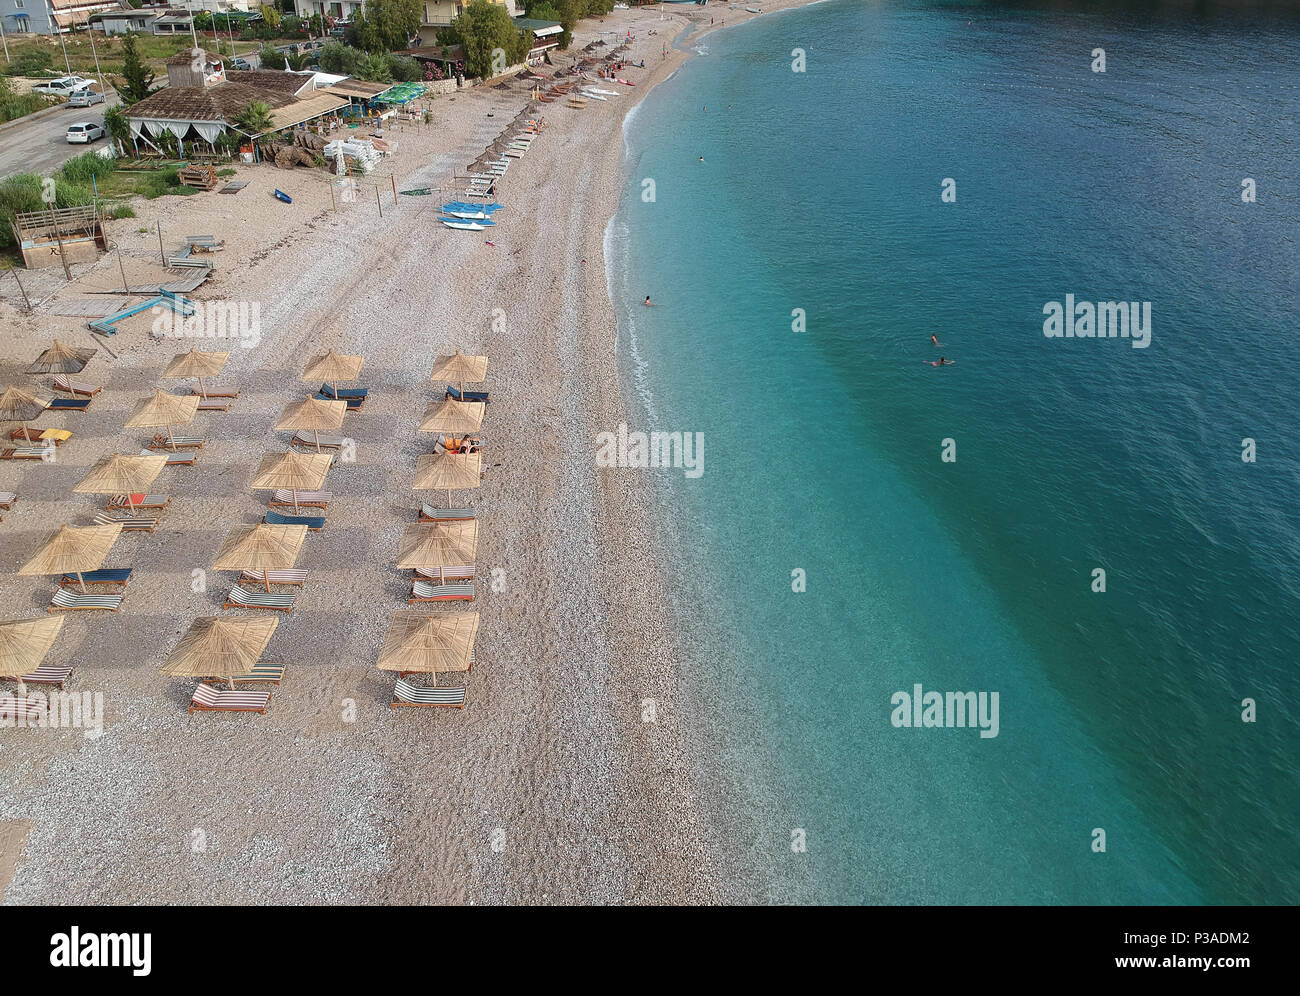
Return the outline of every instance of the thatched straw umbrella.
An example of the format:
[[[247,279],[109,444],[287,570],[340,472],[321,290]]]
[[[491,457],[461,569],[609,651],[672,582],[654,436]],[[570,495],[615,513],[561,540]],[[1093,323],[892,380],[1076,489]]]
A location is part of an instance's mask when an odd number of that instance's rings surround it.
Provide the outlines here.
[[[439,453],[435,454],[423,454],[418,458],[413,490],[446,490],[450,508],[452,490],[476,489],[481,486],[482,472],[482,453],[460,454]]]
[[[337,398],[337,381],[352,381],[358,379],[364,362],[364,356],[339,354],[330,349],[327,353],[312,358],[302,376],[304,382],[318,380],[330,384]]]
[[[38,418],[48,408],[49,400],[29,393],[18,388],[9,386],[0,397],[0,422],[16,422],[22,425],[24,438],[30,446],[31,441],[27,423]]]
[[[309,453],[305,454],[289,451],[282,454],[265,454],[249,486],[253,490],[271,490],[288,489],[293,492],[295,513],[299,511],[297,496],[298,490],[318,490],[322,488],[334,458],[330,454]]]
[[[133,415],[125,423],[125,427],[152,427],[165,426],[172,451],[177,451],[172,430],[173,426],[189,424],[196,415],[201,399],[198,395],[183,396],[168,394],[159,389],[153,396],[142,400]]]
[[[60,373],[80,373],[92,357],[97,353],[97,349],[93,348],[68,346],[55,338],[52,346],[40,354],[32,366],[26,372],[30,374]]]
[[[445,581],[443,569],[450,567],[475,564],[477,545],[477,519],[465,521],[409,524],[404,529],[400,545],[397,565],[400,570],[439,571],[439,581]]]
[[[230,352],[202,352],[191,348],[189,352],[176,355],[161,376],[171,379],[183,379],[196,378],[199,386],[199,393],[203,398],[207,397],[203,381],[204,377],[211,377],[219,374],[227,362]]]
[[[266,591],[270,593],[269,573],[274,570],[287,570],[293,567],[306,537],[307,525],[276,525],[260,523],[253,525],[238,525],[231,530],[212,565],[214,570],[227,570],[263,572]]]
[[[115,454],[100,461],[73,489],[75,493],[106,494],[110,495],[127,494],[132,515],[135,510],[134,493],[145,492],[166,464],[168,458],[162,454],[133,456]]]
[[[486,356],[465,355],[458,350],[454,354],[438,356],[430,375],[430,381],[440,381],[445,380],[458,382],[460,393],[463,400],[465,383],[480,383],[485,380],[488,360]]]
[[[341,428],[347,411],[347,403],[343,401],[326,401],[309,396],[304,400],[286,405],[276,429],[280,431],[312,431],[317,453],[322,452],[319,440],[319,431]]]
[[[17,571],[20,576],[77,574],[83,594],[87,590],[82,572],[98,570],[122,530],[121,524],[72,527],[65,525],[50,535],[30,560]]]
[[[435,686],[438,673],[463,672],[470,669],[479,620],[478,612],[453,613],[433,615],[409,611],[395,611],[380,651],[378,669],[403,673],[423,673],[433,675],[432,682]]]
[[[0,622],[0,675],[17,678],[20,694],[25,694],[26,689],[22,679],[23,674],[29,674],[37,669],[60,631],[66,616],[47,616],[34,619]]]
[[[278,619],[262,617],[200,617],[195,620],[160,670],[162,674],[173,676],[228,678],[229,687],[234,688],[234,678],[252,671],[278,625]]]
[[[432,402],[425,412],[418,428],[420,432],[447,433],[459,435],[478,431],[481,426],[486,406],[483,402],[462,402],[449,399]]]

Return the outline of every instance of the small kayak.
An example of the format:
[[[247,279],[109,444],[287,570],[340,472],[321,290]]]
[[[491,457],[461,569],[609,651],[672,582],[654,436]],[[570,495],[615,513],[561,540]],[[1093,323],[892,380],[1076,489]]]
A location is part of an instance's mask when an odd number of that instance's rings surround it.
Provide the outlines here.
[[[274,189],[274,196],[281,201],[285,203],[292,203],[292,198],[286,193],[278,189]]]

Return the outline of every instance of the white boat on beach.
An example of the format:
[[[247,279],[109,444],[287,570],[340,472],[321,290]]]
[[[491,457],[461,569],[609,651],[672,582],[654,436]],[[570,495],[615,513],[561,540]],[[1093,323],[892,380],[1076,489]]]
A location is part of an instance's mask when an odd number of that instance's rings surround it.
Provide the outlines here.
[[[606,101],[607,97],[601,95],[595,92],[588,90],[579,91],[585,97],[602,101]]]
[[[479,221],[471,220],[454,220],[447,218],[442,218],[441,221],[443,225],[451,229],[473,231],[484,231],[491,223],[487,225],[483,224]]]

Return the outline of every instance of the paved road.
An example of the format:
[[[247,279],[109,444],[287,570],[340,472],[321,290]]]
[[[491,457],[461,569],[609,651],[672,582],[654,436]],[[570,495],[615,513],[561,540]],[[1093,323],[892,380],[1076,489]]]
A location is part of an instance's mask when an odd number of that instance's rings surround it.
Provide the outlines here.
[[[114,93],[106,103],[87,108],[62,107],[56,113],[0,131],[0,179],[20,172],[35,172],[44,175],[57,168],[66,160],[87,150],[103,148],[107,140],[103,139],[87,145],[74,145],[66,143],[66,129],[70,124],[85,121],[102,124],[104,109],[119,102]]]

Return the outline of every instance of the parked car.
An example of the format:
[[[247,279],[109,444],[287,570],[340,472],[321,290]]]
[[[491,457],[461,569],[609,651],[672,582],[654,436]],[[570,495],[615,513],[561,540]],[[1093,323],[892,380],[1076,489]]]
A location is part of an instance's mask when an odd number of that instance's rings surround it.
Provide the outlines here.
[[[91,86],[94,81],[73,75],[62,77],[32,86],[33,93],[51,96],[67,96],[77,90]]]
[[[96,124],[92,122],[79,122],[69,126],[66,133],[66,141],[71,144],[82,144],[89,143],[106,136],[106,132],[102,124]]]
[[[232,66],[235,70],[246,71],[250,70],[253,68],[250,62],[246,59],[242,57],[237,57],[232,60]]]
[[[74,91],[68,98],[67,106],[74,107],[89,107],[101,102],[105,102],[106,98],[104,94],[92,86]]]

